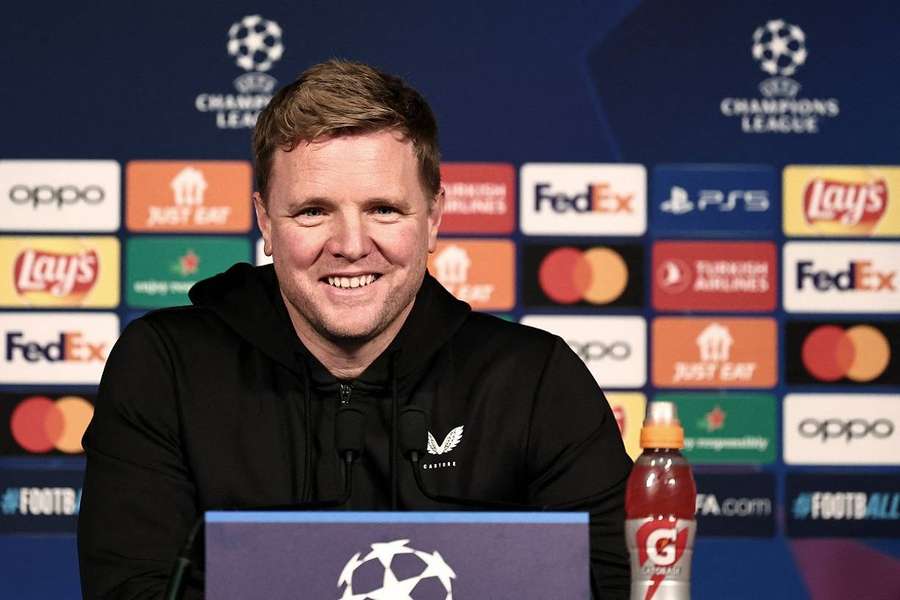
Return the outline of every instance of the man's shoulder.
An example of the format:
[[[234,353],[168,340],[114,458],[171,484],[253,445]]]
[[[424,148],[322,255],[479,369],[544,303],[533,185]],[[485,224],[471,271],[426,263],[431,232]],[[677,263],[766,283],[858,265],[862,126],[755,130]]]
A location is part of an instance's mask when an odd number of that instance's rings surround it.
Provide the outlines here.
[[[206,307],[190,306],[178,306],[154,310],[139,317],[130,322],[123,333],[129,333],[133,335],[155,335],[161,338],[181,343],[194,341],[199,342],[208,338],[219,338],[227,329],[223,322],[215,315],[214,311]]]
[[[546,331],[510,320],[485,313],[472,312],[458,332],[458,338],[463,346],[488,350],[498,350],[508,355],[520,357],[532,356],[545,358],[557,348],[561,341],[559,337]]]

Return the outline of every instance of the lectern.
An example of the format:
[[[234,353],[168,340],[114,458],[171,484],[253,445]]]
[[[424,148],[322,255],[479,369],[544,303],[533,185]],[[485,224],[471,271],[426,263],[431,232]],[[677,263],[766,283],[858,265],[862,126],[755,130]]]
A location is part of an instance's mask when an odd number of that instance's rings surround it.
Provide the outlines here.
[[[590,599],[588,513],[370,512],[210,512],[206,514],[206,597],[212,600],[263,598],[274,600],[391,600],[586,599]]]

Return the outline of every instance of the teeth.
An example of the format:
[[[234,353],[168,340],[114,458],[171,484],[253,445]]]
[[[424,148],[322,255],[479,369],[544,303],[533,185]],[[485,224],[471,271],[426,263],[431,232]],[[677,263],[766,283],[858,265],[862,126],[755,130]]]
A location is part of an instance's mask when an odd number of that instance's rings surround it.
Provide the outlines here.
[[[328,277],[328,284],[338,288],[347,289],[367,286],[368,285],[375,281],[376,277],[375,275],[370,274],[368,275],[353,277]]]

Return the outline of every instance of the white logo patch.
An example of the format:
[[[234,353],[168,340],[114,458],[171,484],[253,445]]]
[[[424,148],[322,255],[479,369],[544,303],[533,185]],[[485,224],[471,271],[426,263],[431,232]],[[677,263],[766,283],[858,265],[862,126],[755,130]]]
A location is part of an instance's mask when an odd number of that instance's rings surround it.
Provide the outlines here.
[[[427,449],[428,454],[439,455],[448,453],[454,449],[462,440],[464,426],[461,425],[452,429],[446,436],[440,446],[430,431],[428,432]]]

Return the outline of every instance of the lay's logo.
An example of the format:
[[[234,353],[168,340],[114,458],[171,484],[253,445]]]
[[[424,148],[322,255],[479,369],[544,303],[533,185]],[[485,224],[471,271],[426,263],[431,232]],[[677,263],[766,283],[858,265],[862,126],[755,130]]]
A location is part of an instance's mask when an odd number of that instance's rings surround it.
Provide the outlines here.
[[[886,182],[882,179],[869,183],[859,183],[815,178],[807,185],[804,197],[804,214],[808,223],[814,225],[820,223],[836,223],[844,226],[853,227],[858,225],[869,231],[879,222],[884,215],[888,200],[888,191]]]
[[[900,235],[900,210],[894,199],[900,187],[900,167],[824,167],[788,166],[784,172],[784,231],[788,235],[877,237]]]
[[[56,297],[70,296],[82,298],[96,283],[98,275],[98,257],[94,250],[83,251],[77,254],[61,254],[37,251],[30,249],[19,254],[14,267],[16,291],[21,295],[37,292],[47,293]]]
[[[12,275],[11,285],[0,291],[0,305],[16,307],[24,306],[45,307],[75,306],[94,307],[115,307],[119,300],[119,241],[112,237],[90,238],[9,237],[0,240],[0,263],[7,263],[6,271]]]

